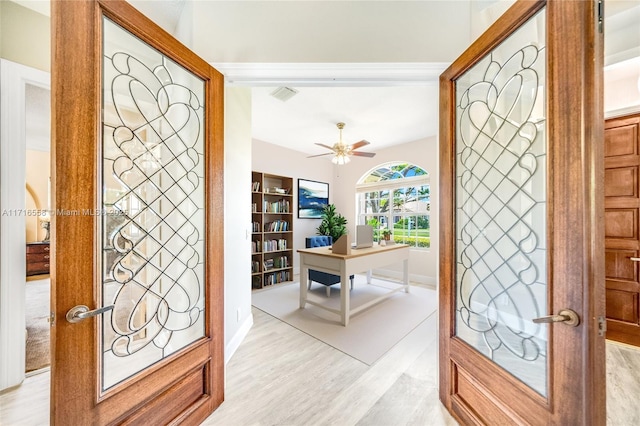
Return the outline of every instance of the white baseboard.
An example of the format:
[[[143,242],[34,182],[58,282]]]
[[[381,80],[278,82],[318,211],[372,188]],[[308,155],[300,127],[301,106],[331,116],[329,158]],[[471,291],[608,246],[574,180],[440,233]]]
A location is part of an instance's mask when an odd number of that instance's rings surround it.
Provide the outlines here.
[[[437,283],[436,278],[430,276],[415,274],[409,274],[409,281],[412,282],[435,287],[436,289]],[[374,269],[372,272],[374,276],[378,276],[400,280],[402,280],[403,276],[401,271],[397,271],[384,269]]]
[[[248,333],[251,328],[253,324],[253,316],[254,315],[250,314],[233,337],[230,342],[226,345],[225,350],[225,365],[226,365],[240,345]]]

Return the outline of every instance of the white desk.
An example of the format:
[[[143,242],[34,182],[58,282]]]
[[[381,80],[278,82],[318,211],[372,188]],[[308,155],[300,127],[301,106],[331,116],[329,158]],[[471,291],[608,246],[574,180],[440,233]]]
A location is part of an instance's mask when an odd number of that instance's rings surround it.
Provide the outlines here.
[[[396,244],[385,246],[376,245],[370,248],[358,249],[352,249],[350,254],[345,255],[333,253],[330,247],[321,247],[297,250],[300,255],[300,308],[304,308],[307,303],[335,313],[340,315],[343,326],[348,326],[350,316],[371,306],[389,297],[396,292],[402,290],[409,292],[408,268],[409,246],[405,244]],[[389,292],[353,310],[350,309],[349,276],[360,272],[367,271],[367,283],[371,284],[371,269],[403,261],[403,284]],[[307,299],[308,277],[309,269],[330,273],[341,277],[340,288],[341,306],[340,310],[332,309]]]

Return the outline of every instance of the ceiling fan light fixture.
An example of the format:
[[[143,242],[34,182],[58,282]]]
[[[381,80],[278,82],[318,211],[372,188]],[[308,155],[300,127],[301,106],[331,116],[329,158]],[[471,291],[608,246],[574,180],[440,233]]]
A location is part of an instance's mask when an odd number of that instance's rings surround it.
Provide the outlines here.
[[[348,155],[342,154],[338,154],[332,158],[332,162],[333,164],[342,165],[346,164],[350,162],[350,159]]]
[[[318,145],[331,151],[335,156],[331,159],[332,163],[338,165],[343,165],[348,163],[351,161],[350,156],[368,157],[370,158],[376,155],[370,152],[355,151],[359,148],[370,144],[367,140],[362,140],[351,145],[346,145],[342,140],[342,131],[346,123],[340,122],[337,125],[339,132],[339,141],[332,146],[321,143],[315,143]],[[307,158],[329,155],[332,153],[325,153],[327,154],[312,155]]]

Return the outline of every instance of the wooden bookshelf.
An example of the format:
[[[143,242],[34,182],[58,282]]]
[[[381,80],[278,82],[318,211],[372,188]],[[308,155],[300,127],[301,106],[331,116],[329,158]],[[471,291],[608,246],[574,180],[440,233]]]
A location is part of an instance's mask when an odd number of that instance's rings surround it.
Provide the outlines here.
[[[293,194],[293,178],[252,171],[252,250],[251,283],[253,291],[285,282],[293,281]]]

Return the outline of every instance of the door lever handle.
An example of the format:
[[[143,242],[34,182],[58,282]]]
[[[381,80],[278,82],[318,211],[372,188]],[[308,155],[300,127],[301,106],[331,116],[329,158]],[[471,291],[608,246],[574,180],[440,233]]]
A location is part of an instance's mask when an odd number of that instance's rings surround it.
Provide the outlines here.
[[[545,316],[531,320],[535,323],[548,323],[561,322],[574,327],[580,325],[580,320],[578,315],[575,311],[568,309],[563,309],[556,315]]]
[[[91,310],[85,305],[77,305],[69,310],[66,315],[67,321],[71,323],[76,323],[88,318],[96,316],[114,309],[115,305],[111,305],[96,309]]]
[[[629,259],[634,262],[640,262],[640,257],[630,257]]]

